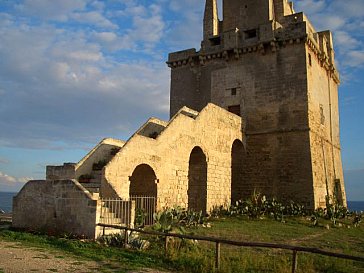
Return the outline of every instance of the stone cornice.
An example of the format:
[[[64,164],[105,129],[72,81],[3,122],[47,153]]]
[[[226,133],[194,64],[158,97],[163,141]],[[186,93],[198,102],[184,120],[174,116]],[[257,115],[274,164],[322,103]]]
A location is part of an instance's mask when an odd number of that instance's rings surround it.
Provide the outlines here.
[[[189,65],[191,67],[205,64],[216,59],[223,59],[226,61],[235,60],[239,60],[243,55],[253,53],[259,53],[263,55],[268,52],[275,53],[282,48],[296,44],[306,43],[308,46],[316,56],[320,64],[329,74],[338,85],[340,82],[339,75],[334,65],[330,61],[326,54],[322,53],[317,44],[309,35],[306,34],[299,37],[283,39],[276,39],[271,41],[259,42],[253,45],[246,46],[226,49],[222,49],[207,51],[200,51],[183,58],[166,62],[168,66],[172,69]]]
[[[338,71],[337,71],[335,66],[331,63],[327,55],[325,54],[320,50],[318,45],[316,41],[311,36],[307,36],[306,43],[313,53],[314,53],[318,60],[320,64],[329,74],[337,84],[340,84],[340,80]]]

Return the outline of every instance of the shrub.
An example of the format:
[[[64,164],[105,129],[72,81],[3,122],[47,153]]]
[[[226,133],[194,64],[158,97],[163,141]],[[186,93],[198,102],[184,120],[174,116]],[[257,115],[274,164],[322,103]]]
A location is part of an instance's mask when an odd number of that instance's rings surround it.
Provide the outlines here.
[[[204,224],[206,219],[201,210],[200,212],[196,212],[182,208],[177,206],[173,208],[167,208],[161,211],[154,214],[154,218],[155,222],[153,229],[164,233],[173,232],[177,232],[184,233],[184,227],[190,227],[202,225]]]
[[[108,162],[107,160],[100,160],[97,162],[93,163],[92,168],[92,170],[98,171],[96,170],[102,170],[104,166],[106,166]]]

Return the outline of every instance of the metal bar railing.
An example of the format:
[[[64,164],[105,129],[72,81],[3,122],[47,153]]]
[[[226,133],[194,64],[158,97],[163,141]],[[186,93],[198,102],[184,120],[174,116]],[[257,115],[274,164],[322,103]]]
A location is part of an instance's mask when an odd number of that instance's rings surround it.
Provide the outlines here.
[[[100,223],[105,224],[109,224],[114,225],[119,224],[126,225],[130,226],[134,221],[134,217],[132,220],[132,215],[131,211],[133,208],[131,201],[135,201],[135,211],[142,210],[146,217],[143,225],[154,225],[154,214],[156,211],[156,198],[148,196],[132,196],[128,199],[102,199],[101,204]]]
[[[364,257],[361,257],[338,253],[331,252],[315,248],[295,246],[289,245],[272,243],[256,242],[248,242],[228,240],[224,239],[204,236],[187,235],[171,233],[165,233],[153,231],[148,231],[144,230],[125,227],[108,225],[102,224],[97,224],[103,228],[110,227],[117,229],[135,232],[155,236],[165,236],[165,246],[166,252],[168,249],[168,237],[172,237],[177,238],[211,242],[216,244],[215,259],[215,267],[218,268],[220,267],[221,251],[220,245],[223,244],[236,246],[243,247],[254,247],[263,248],[278,249],[289,250],[293,251],[292,266],[292,273],[294,273],[297,271],[298,259],[298,253],[301,252],[316,254],[332,257],[355,261],[364,262]]]

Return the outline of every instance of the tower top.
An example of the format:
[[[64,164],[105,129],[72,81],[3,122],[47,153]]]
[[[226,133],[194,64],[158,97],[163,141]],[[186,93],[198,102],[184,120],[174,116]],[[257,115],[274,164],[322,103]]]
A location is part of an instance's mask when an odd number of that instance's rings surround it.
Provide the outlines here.
[[[206,0],[205,10],[204,15],[204,40],[208,39],[211,37],[216,36],[218,35],[219,27],[218,11],[217,4],[217,0]]]
[[[217,0],[206,0],[205,7],[203,25],[203,37],[200,50],[191,49],[170,53],[167,63],[170,67],[174,68],[188,64],[193,66],[197,64],[204,65],[205,62],[218,58],[239,58],[240,55],[249,52],[259,52],[262,54],[269,52],[277,52],[279,48],[288,44],[293,44],[305,42],[325,65],[326,68],[339,84],[339,79],[334,60],[334,53],[332,35],[330,31],[325,31],[317,32],[304,13],[300,12],[296,13],[293,8],[293,3],[288,0],[223,0],[223,19],[219,21]]]

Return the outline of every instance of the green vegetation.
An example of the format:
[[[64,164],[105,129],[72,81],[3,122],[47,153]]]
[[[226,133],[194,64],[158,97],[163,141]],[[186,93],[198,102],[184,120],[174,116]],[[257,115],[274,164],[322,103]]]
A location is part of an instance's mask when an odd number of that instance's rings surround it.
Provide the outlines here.
[[[115,155],[119,152],[121,148],[119,147],[115,147],[110,150],[110,155],[114,156]]]
[[[96,170],[102,170],[104,166],[106,166],[108,162],[107,160],[100,160],[97,162],[93,163],[92,170],[98,171]]]
[[[219,271],[214,270],[214,244],[206,242],[197,242],[189,240],[170,239],[167,256],[164,252],[164,239],[156,237],[132,235],[129,241],[129,249],[120,248],[124,240],[123,235],[110,236],[97,242],[75,240],[75,239],[51,237],[39,234],[33,234],[8,230],[1,230],[0,235],[0,240],[17,241],[25,245],[51,250],[54,249],[63,251],[67,255],[74,255],[78,257],[107,263],[123,272],[139,268],[159,268],[169,270],[174,269],[181,272],[291,272],[291,266],[292,252],[288,251],[254,248],[244,248],[222,245],[221,250],[221,267]],[[285,217],[285,222],[277,221],[273,218],[253,219],[246,215],[240,216],[213,218],[209,220],[209,224],[205,223],[197,226],[193,224],[188,227],[184,224],[184,232],[191,234],[225,238],[231,240],[246,241],[273,242],[300,246],[315,247],[334,252],[363,256],[364,250],[364,229],[363,225],[356,227],[351,225],[352,219],[341,219],[334,225],[330,219],[320,219],[320,225],[314,226],[310,220],[310,216],[298,217]],[[364,268],[363,263],[311,254],[299,253],[298,260],[298,272],[307,273],[313,272],[338,273],[348,273],[363,272]],[[163,228],[170,229],[167,220]],[[174,210],[173,215],[180,214]],[[165,216],[170,216],[171,210]],[[172,226],[176,226],[173,220]]]
[[[187,234],[214,237],[235,241],[266,242],[318,248],[323,250],[357,256],[363,256],[364,250],[364,227],[361,223],[363,214],[350,212],[336,202],[334,198],[327,198],[327,208],[314,211],[310,211],[295,203],[283,204],[274,199],[269,199],[255,192],[249,200],[239,201],[234,205],[227,208],[223,207],[215,208],[209,218],[204,217],[202,213],[193,212],[179,207],[168,208],[155,214],[154,218],[156,222],[150,229],[161,232]],[[89,259],[106,263],[122,272],[139,268],[159,268],[181,272],[215,273],[246,272],[291,272],[292,262],[292,251],[274,249],[237,247],[226,245],[221,245],[221,267],[218,271],[214,268],[215,256],[215,247],[213,243],[174,238],[168,237],[168,251],[164,252],[165,244],[164,237],[149,236],[134,233],[130,234],[126,247],[123,233],[115,235],[102,237],[96,242],[72,239],[72,235],[59,238],[13,231],[0,227],[0,240],[18,241],[26,245],[59,250],[85,259]],[[298,257],[298,273],[347,273],[364,272],[364,263],[299,252]],[[145,217],[144,212],[140,211],[137,218],[136,226],[141,227]]]

